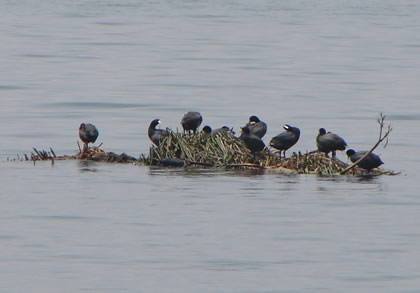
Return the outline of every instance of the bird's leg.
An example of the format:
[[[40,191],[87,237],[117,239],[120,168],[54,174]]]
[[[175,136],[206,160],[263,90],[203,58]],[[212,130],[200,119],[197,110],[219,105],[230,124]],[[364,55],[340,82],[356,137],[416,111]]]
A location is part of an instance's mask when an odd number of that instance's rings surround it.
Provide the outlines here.
[[[332,160],[335,160],[336,156],[336,152],[334,151],[332,151]]]
[[[256,160],[257,162],[256,158],[256,154],[254,151],[253,156],[253,162],[255,165]]]
[[[89,144],[85,143],[84,142],[83,147],[80,153],[80,158],[83,159],[87,156],[88,146],[88,145]]]

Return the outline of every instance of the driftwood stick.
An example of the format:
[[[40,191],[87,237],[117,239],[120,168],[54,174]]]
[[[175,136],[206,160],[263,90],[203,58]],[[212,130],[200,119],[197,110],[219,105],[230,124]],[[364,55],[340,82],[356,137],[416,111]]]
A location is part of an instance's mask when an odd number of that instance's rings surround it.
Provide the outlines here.
[[[185,162],[192,165],[208,166],[211,167],[209,166],[214,166],[214,164],[213,163],[201,162],[190,161],[186,160]]]
[[[364,159],[374,151],[379,145],[383,141],[388,138],[388,136],[392,130],[392,128],[389,124],[387,130],[385,134],[383,134],[383,131],[385,124],[384,122],[386,117],[383,113],[380,113],[380,117],[377,120],[380,126],[379,136],[378,140],[374,146],[365,154],[358,160],[348,167],[339,173],[343,175],[354,168],[358,163]],[[387,142],[386,141],[385,148],[387,144]]]
[[[260,165],[254,164],[231,164],[227,166],[230,167],[249,167],[262,169],[266,169],[265,167]]]

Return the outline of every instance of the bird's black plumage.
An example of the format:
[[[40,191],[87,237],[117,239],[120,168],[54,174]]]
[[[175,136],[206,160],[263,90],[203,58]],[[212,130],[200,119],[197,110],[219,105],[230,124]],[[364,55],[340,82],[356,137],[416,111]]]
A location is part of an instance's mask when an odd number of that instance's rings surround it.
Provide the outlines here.
[[[212,132],[212,128],[210,126],[206,125],[207,126],[204,126],[202,130],[204,134],[208,135],[209,136],[210,136]]]
[[[347,144],[344,139],[339,136],[336,134],[329,132],[325,132],[327,131],[323,128],[319,128],[319,133],[316,138],[317,147],[320,152],[324,152],[327,157],[329,152],[332,152],[332,157],[334,158],[337,150],[339,150],[344,151],[347,146]]]
[[[165,158],[165,159],[158,161],[158,165],[168,167],[183,167],[185,164],[186,163],[182,160],[175,158]]]
[[[381,160],[379,156],[373,153],[370,153],[370,154],[356,165],[360,167],[361,168],[366,169],[368,172],[373,169],[378,167],[383,164],[384,164],[382,160]],[[346,153],[350,160],[354,163],[367,153],[367,151],[359,151],[357,152],[352,149],[348,149]]]
[[[217,136],[215,135],[226,133],[232,130],[228,128],[230,127],[224,126],[221,127],[216,129],[212,131],[212,136]]]
[[[170,134],[169,133],[167,130],[161,129],[156,129],[156,127],[160,122],[160,120],[158,119],[154,119],[150,124],[148,130],[148,136],[153,143],[157,146],[158,146],[161,141],[166,137]]]
[[[287,150],[291,147],[296,144],[299,139],[300,135],[300,131],[299,128],[291,126],[287,124],[282,127],[287,131],[285,131],[272,138],[270,142],[270,146],[280,151],[280,157],[282,150],[284,153],[284,157],[285,155],[286,150]]]
[[[97,129],[93,124],[87,123],[81,123],[79,129],[79,136],[83,143],[84,143],[83,152],[87,152],[89,143],[94,143],[98,137],[99,133]]]
[[[209,136],[214,137],[219,134],[228,133],[226,132],[232,131],[233,134],[233,132],[229,127],[225,126],[221,127],[222,128],[218,128],[214,130],[209,126],[207,125],[205,126],[204,126],[202,130],[205,134]]]
[[[253,134],[260,138],[261,138],[266,134],[267,130],[267,124],[259,119],[257,116],[254,115],[249,117],[249,121],[245,126],[249,128],[251,134]]]
[[[81,123],[80,127],[79,128],[79,136],[83,143],[84,142],[86,144],[95,142],[99,134],[98,130],[97,129],[93,124],[87,123]]]
[[[249,128],[246,126],[242,128],[242,132],[241,137],[248,149],[255,155],[255,153],[260,152],[265,148],[265,145],[263,141],[257,136],[251,133]]]
[[[192,130],[194,133],[195,134],[197,130],[197,129],[201,124],[203,119],[202,118],[201,114],[198,112],[187,112],[183,117],[181,120],[181,124],[185,133],[186,131],[190,132]]]

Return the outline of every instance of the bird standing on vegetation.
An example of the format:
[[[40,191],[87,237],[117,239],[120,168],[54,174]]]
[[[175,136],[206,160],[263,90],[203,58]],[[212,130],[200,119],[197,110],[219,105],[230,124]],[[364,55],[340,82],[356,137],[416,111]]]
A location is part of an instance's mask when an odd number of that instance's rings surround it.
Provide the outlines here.
[[[263,141],[259,137],[254,134],[251,133],[249,128],[250,127],[246,126],[242,128],[242,132],[241,137],[247,147],[255,157],[256,152],[261,152],[265,147],[265,145]]]
[[[163,139],[169,135],[169,131],[168,130],[160,129],[156,129],[156,127],[161,121],[158,119],[154,119],[150,124],[149,128],[148,129],[148,136],[153,143],[157,146],[159,146],[159,143],[164,140]]]
[[[253,134],[260,138],[261,138],[266,134],[267,130],[267,124],[259,119],[257,116],[254,115],[249,117],[249,121],[245,126],[249,128],[251,134]]]
[[[191,130],[192,130],[195,135],[196,132],[198,127],[201,125],[202,121],[202,117],[200,113],[198,112],[187,112],[183,117],[181,121],[181,124],[183,128],[184,133],[184,135],[187,130],[189,134]]]
[[[370,153],[370,154],[358,163],[357,166],[366,170],[369,172],[373,169],[378,167],[383,164],[384,164],[382,160],[381,160],[379,156],[373,153]],[[359,151],[357,152],[352,149],[348,149],[346,153],[350,160],[354,163],[367,153],[367,151]]]
[[[280,158],[282,150],[284,153],[284,157],[286,157],[285,152],[291,147],[296,144],[299,139],[300,135],[300,131],[299,128],[291,126],[287,124],[282,127],[287,131],[285,131],[272,138],[270,142],[270,146],[280,151]]]
[[[318,149],[320,152],[324,152],[327,157],[329,152],[332,152],[332,158],[334,159],[336,155],[336,150],[344,151],[347,146],[347,144],[344,140],[344,139],[337,135],[333,133],[329,132],[327,133],[325,129],[320,127],[318,136],[316,137],[316,141]]]
[[[80,127],[79,128],[79,136],[83,143],[84,143],[83,152],[85,154],[88,150],[88,144],[90,143],[94,143],[98,137],[99,133],[97,129],[93,124],[87,123],[81,123]]]

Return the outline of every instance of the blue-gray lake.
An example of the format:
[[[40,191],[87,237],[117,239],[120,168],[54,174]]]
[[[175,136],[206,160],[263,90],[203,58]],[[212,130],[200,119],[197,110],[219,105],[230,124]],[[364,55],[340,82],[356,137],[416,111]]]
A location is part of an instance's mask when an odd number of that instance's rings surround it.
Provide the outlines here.
[[[420,134],[420,2],[405,0],[238,1],[163,1],[108,0],[94,1],[17,0],[0,2],[0,292],[178,292],[182,293],[367,292],[420,292],[420,200],[418,175]],[[287,123],[301,128],[300,141],[286,153],[313,151],[320,126],[338,134],[355,150],[369,150],[379,138],[378,115],[383,112],[392,129],[386,149],[382,145],[374,151],[385,161],[384,168],[401,172],[398,176],[359,177],[351,176],[320,177],[313,175],[287,176],[274,171],[222,171],[192,168],[151,168],[144,166],[73,161],[39,162],[35,164],[14,159],[33,150],[53,148],[57,155],[76,154],[80,122],[94,123],[100,132],[97,142],[107,151],[135,156],[148,153],[151,143],[147,136],[147,127],[153,119],[160,118],[164,127],[181,130],[180,119],[189,110],[200,111],[204,118],[203,125],[232,127],[238,132],[252,114],[269,124],[265,144],[282,130],[282,125]],[[337,158],[348,161],[343,152]]]

